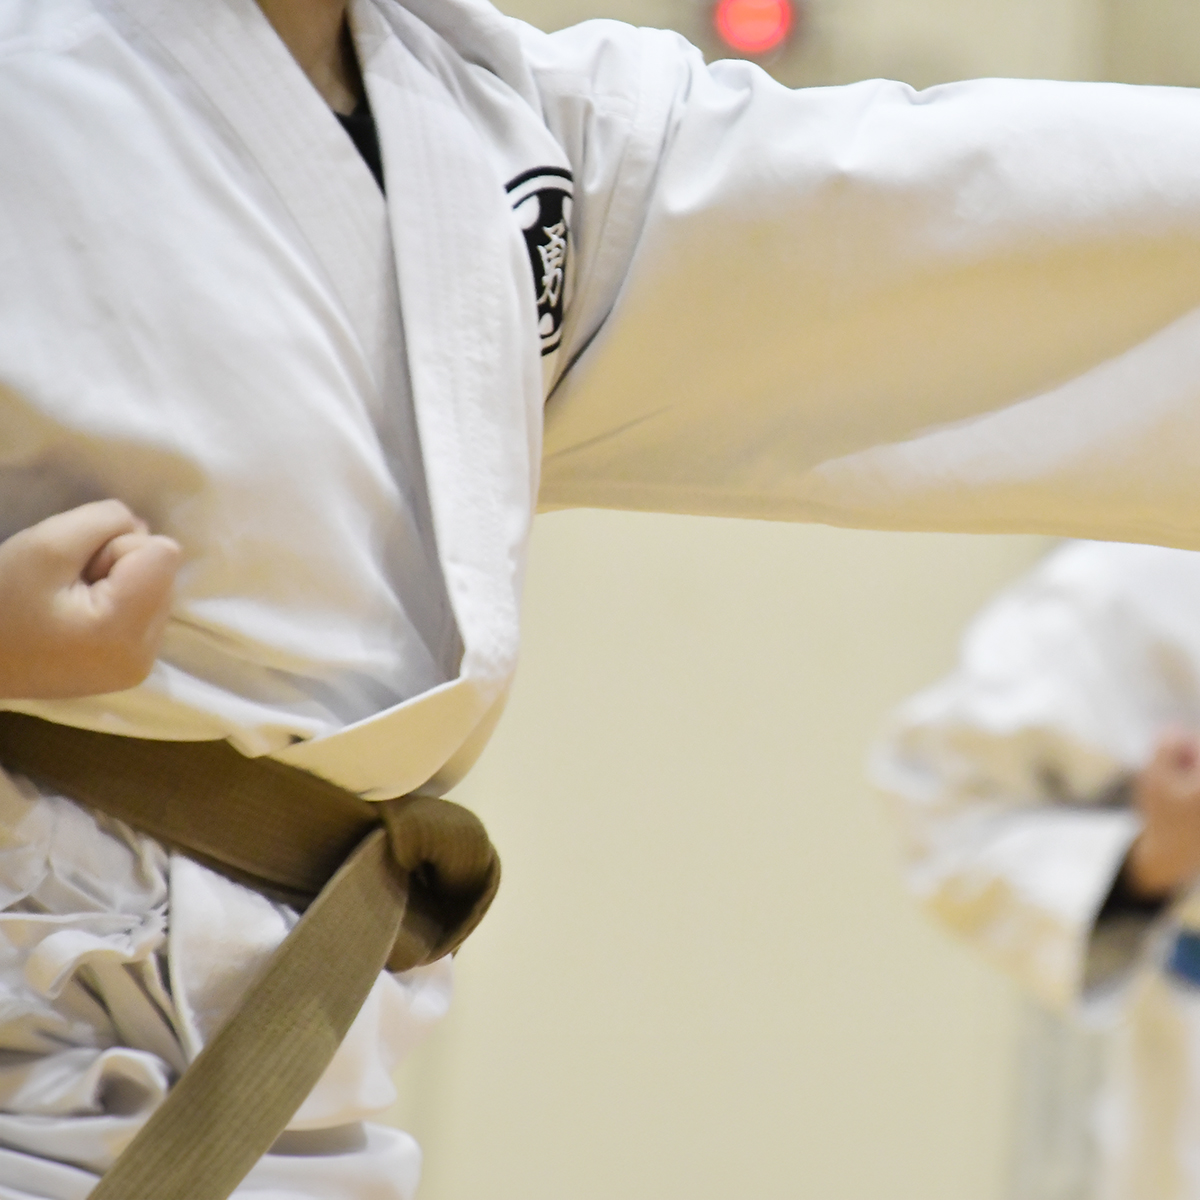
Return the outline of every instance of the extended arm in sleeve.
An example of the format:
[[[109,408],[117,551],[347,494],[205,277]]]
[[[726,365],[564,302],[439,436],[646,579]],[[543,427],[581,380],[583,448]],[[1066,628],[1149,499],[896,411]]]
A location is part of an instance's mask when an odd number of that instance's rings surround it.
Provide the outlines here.
[[[878,527],[1039,531],[1200,546],[1200,96],[1190,90],[1026,81],[979,81],[918,91],[890,81],[791,91],[747,63],[706,64],[674,36],[599,22],[530,44],[550,123],[578,165],[578,285],[566,332],[568,370],[548,404],[542,500],[547,507],[585,505],[793,519]]]
[[[906,882],[934,919],[965,938],[1040,1001],[1060,1011],[1075,1005],[1087,991],[1123,973],[1138,950],[1126,936],[1119,939],[1120,964],[1113,961],[1111,937],[1094,938],[1096,917],[1139,827],[1129,811],[1069,806],[1046,801],[1043,794],[1005,794],[987,787],[982,777],[956,783],[945,762],[956,757],[953,734],[935,748],[927,740],[920,751],[907,742],[905,729],[875,757],[874,776],[889,794],[900,817],[906,848]],[[978,768],[990,749],[977,744],[971,750]],[[1095,973],[1097,946],[1106,951],[1100,979]]]

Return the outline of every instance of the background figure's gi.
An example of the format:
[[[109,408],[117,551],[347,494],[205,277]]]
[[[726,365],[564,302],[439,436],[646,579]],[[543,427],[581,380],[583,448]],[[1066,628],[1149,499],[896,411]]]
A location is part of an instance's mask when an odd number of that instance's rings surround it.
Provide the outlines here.
[[[1108,1200],[1197,1200],[1200,1192],[1200,891],[1194,889],[1158,917],[1105,903],[1141,823],[1114,788],[1146,764],[1163,732],[1172,726],[1200,729],[1200,555],[1152,547],[1083,543],[1060,549],[990,606],[970,627],[956,671],[903,705],[873,757],[873,775],[894,799],[905,829],[909,885],[937,918],[964,935],[1025,985],[1043,1003],[1059,1011],[1083,1010],[1108,1030],[1091,1126],[1096,1160],[1091,1195]]]
[[[919,94],[890,82],[791,93],[745,62],[708,66],[676,35],[599,22],[547,37],[474,0],[354,0],[350,19],[382,150],[387,196],[251,0],[10,0],[0,10],[0,265],[0,535],[91,499],[116,496],[184,549],[177,599],[158,664],[144,685],[114,695],[13,706],[67,724],[163,739],[227,738],[248,755],[271,754],[374,799],[449,787],[476,758],[497,718],[514,669],[524,557],[534,504],[602,505],[908,527],[1053,530],[1200,544],[1200,97],[1186,91],[1024,82],[963,84]],[[14,909],[37,918],[6,925],[3,1045],[13,1052],[0,1185],[14,1195],[79,1196],[214,1021],[289,918],[120,832],[94,833],[74,810],[10,786],[3,880]],[[414,1148],[354,1124],[387,1102],[386,1068],[445,995],[437,972],[382,984],[343,1057],[300,1117],[361,1175],[267,1165],[274,1196],[407,1196],[417,1169]],[[379,1066],[359,1050],[379,1026]]]

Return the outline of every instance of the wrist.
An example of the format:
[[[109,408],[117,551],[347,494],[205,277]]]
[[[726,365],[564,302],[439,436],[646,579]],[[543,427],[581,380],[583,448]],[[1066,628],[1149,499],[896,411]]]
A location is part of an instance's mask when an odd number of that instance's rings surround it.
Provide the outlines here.
[[[1166,904],[1195,876],[1195,866],[1180,860],[1173,848],[1163,847],[1143,834],[1134,843],[1122,866],[1118,878],[1129,896],[1135,901],[1147,904]]]

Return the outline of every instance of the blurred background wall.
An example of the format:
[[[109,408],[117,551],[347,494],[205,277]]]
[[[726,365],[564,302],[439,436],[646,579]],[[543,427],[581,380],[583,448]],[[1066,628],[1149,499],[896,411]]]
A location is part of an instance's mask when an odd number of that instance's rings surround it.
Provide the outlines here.
[[[918,87],[964,78],[995,76],[1095,79],[1187,85],[1200,84],[1200,6],[1193,0],[806,0],[802,26],[787,48],[763,62],[773,75],[792,86],[841,83],[878,76],[901,79]],[[712,31],[710,0],[505,0],[500,7],[545,28],[555,29],[597,16],[680,30],[712,58],[726,54]]]
[[[1042,550],[1038,541],[873,534],[755,523],[583,512],[544,517],[535,536],[521,671],[501,732],[458,797],[482,813],[505,858],[505,883],[492,914],[459,958],[459,993],[454,1013],[402,1074],[398,1122],[418,1135],[427,1152],[423,1200],[808,1200],[997,1200],[1005,1194],[1018,1008],[1012,988],[922,921],[898,883],[890,827],[862,779],[862,756],[884,710],[950,663],[961,622],[980,602]]]
[[[863,754],[886,709],[949,666],[965,619],[1045,548],[1041,540],[898,535],[582,511],[542,518],[534,540],[523,663],[509,711],[491,748],[458,797],[482,813],[504,853],[506,882],[493,913],[461,956],[454,1014],[402,1071],[395,1120],[419,1135],[428,1156],[421,1200],[793,1200],[1000,1200],[1013,1195],[1017,1046],[1029,1029],[1011,987],[922,921],[899,886],[888,819],[862,780]],[[988,74],[1200,83],[1200,6],[1193,0],[814,0],[798,38],[766,65],[788,84],[825,84],[885,74],[919,85]],[[551,29],[596,15],[675,27],[715,55],[709,5],[688,0],[508,0],[508,10]]]

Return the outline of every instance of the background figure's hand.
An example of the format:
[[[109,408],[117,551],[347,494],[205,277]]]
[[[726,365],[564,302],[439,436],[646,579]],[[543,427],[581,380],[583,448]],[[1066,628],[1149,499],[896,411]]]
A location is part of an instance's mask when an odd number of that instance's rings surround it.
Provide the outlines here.
[[[1146,898],[1167,898],[1200,874],[1200,734],[1174,729],[1162,735],[1151,760],[1134,779],[1133,803],[1145,821],[1144,828],[1129,852],[1124,869],[1128,886],[1134,894]]]
[[[117,500],[89,503],[39,522],[0,543],[0,697],[34,699],[78,697],[126,689],[141,682],[152,668],[169,614],[174,580],[180,561],[180,547],[171,539],[150,534],[146,525]]]

